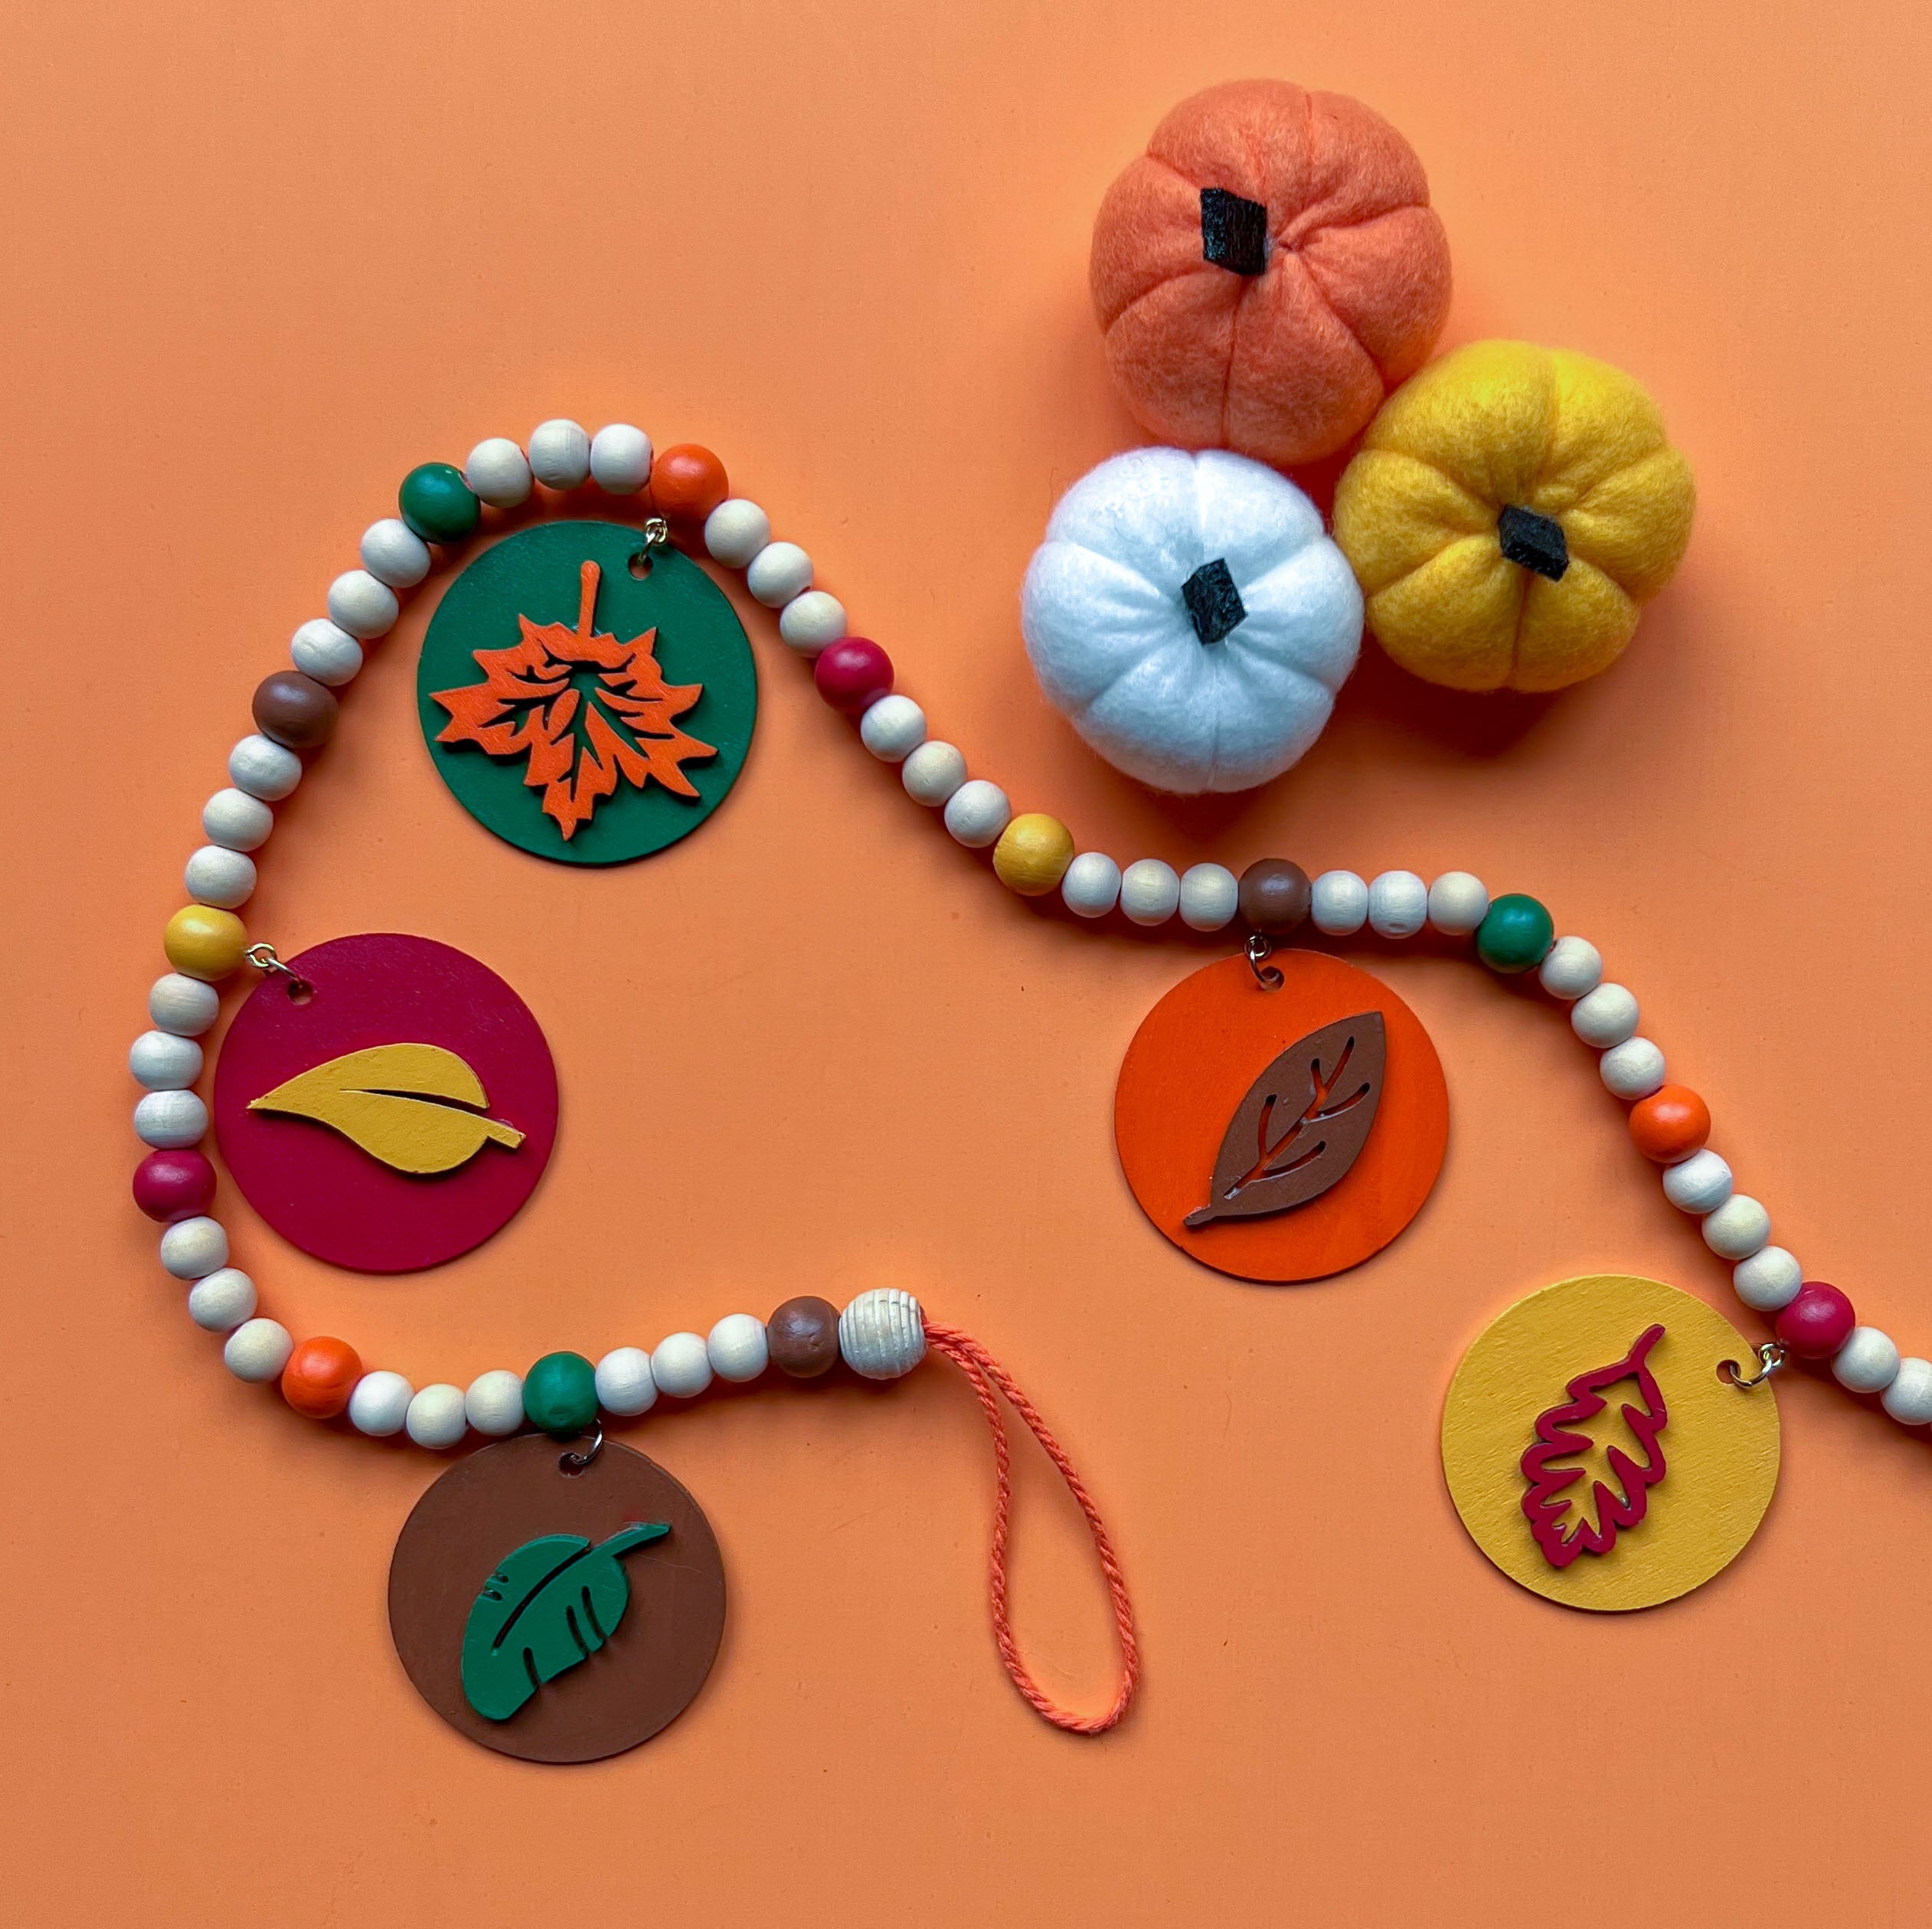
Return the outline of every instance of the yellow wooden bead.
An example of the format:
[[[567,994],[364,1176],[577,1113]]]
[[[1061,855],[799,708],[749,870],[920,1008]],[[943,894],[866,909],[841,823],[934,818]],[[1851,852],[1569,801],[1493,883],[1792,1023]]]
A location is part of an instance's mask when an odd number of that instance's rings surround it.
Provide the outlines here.
[[[242,964],[249,940],[244,922],[232,912],[198,904],[185,906],[168,920],[165,935],[165,950],[169,963],[178,973],[203,980],[217,981],[230,975]]]
[[[1058,819],[1046,813],[1031,812],[1013,817],[999,839],[993,857],[994,868],[1001,881],[1018,894],[1042,896],[1054,891],[1059,884],[1074,855],[1073,835]]]

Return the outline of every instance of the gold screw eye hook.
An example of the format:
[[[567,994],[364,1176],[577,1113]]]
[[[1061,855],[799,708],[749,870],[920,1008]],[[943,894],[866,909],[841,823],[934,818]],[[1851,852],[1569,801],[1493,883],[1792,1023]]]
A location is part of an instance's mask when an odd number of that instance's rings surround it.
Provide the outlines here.
[[[1747,1375],[1742,1373],[1737,1362],[1728,1359],[1719,1362],[1717,1370],[1719,1377],[1739,1390],[1748,1391],[1764,1385],[1788,1362],[1788,1350],[1782,1342],[1774,1339],[1760,1343],[1755,1350],[1758,1364],[1757,1371]]]
[[[286,989],[291,999],[302,1001],[314,995],[314,987],[280,960],[273,944],[259,941],[249,946],[244,953],[247,961],[268,977],[279,975],[286,981]]]
[[[586,1450],[568,1451],[560,1457],[559,1468],[566,1473],[580,1473],[587,1470],[598,1457],[604,1446],[604,1435],[600,1415],[593,1417],[590,1433],[590,1443]]]
[[[1246,956],[1257,982],[1264,990],[1280,989],[1284,982],[1283,972],[1267,963],[1273,949],[1269,939],[1261,933],[1251,933],[1247,940]]]

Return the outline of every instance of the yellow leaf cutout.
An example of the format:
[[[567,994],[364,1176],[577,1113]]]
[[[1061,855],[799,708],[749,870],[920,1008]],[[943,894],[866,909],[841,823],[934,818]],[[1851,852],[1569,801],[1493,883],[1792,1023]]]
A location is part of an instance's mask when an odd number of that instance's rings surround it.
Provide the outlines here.
[[[524,1141],[523,1132],[465,1107],[482,1108],[489,1103],[479,1078],[463,1058],[437,1045],[404,1042],[355,1051],[318,1064],[250,1101],[249,1109],[306,1118],[333,1129],[373,1157],[399,1171],[422,1175],[443,1174],[464,1165],[492,1140],[514,1152]]]

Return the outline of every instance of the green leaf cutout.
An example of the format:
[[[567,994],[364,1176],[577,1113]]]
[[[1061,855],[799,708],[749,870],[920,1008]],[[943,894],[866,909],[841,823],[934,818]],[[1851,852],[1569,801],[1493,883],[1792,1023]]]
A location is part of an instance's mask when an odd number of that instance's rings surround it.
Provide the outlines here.
[[[480,1591],[468,1617],[462,1648],[461,1678],[466,1699],[479,1714],[494,1721],[509,1719],[546,1683],[600,1649],[619,1624],[629,1604],[629,1585],[616,1557],[670,1532],[666,1523],[633,1523],[595,1546],[580,1535],[543,1535],[512,1551]]]

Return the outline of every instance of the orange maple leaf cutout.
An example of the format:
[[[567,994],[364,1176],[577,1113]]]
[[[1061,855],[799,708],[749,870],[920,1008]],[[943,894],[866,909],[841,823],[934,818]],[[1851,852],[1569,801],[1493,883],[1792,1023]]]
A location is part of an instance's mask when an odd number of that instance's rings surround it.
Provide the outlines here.
[[[682,767],[686,760],[714,756],[717,750],[685,732],[675,721],[703,695],[703,685],[669,685],[654,656],[655,627],[626,642],[592,627],[601,570],[594,560],[581,565],[580,609],[576,626],[537,623],[519,613],[521,640],[513,648],[473,651],[483,682],[431,694],[451,718],[435,740],[440,744],[473,743],[492,757],[528,757],[524,783],[544,792],[542,806],[567,841],[623,780],[641,790],[652,780],[675,794],[695,799],[699,793]]]

